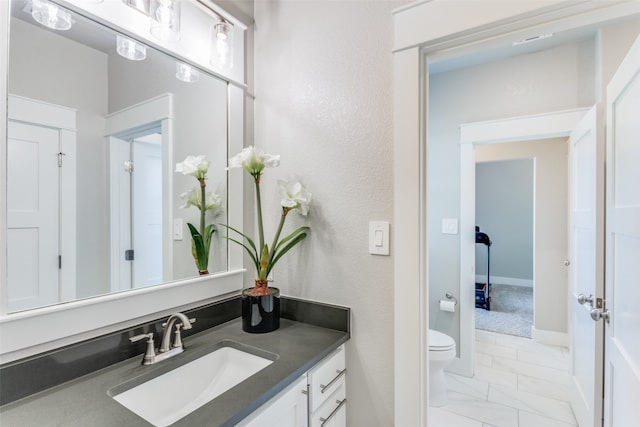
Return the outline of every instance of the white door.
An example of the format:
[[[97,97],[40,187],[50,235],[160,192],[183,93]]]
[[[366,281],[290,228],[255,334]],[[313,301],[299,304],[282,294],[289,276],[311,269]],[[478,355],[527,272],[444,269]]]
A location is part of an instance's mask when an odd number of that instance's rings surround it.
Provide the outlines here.
[[[601,425],[602,403],[600,396],[602,388],[603,324],[593,322],[590,315],[594,298],[603,294],[603,282],[598,278],[601,271],[597,266],[602,264],[602,239],[598,234],[597,221],[597,185],[603,179],[602,171],[597,168],[600,154],[598,140],[602,135],[598,132],[596,107],[593,107],[580,122],[569,138],[569,272],[569,283],[570,295],[569,300],[570,346],[572,361],[571,405],[580,427],[591,427]]]
[[[59,299],[59,172],[58,164],[59,134],[57,130],[40,126],[8,121],[7,155],[12,161],[7,163],[7,224],[8,310],[13,311],[57,303]]]
[[[137,139],[132,142],[132,157],[134,164],[132,176],[132,240],[134,251],[133,274],[133,287],[142,287],[163,283],[163,234],[162,199],[163,193],[161,135],[156,133],[146,137],[142,140]]]
[[[605,291],[608,320],[605,325],[605,352],[604,425],[608,427],[624,427],[638,424],[640,419],[640,222],[640,38],[639,36],[607,88],[607,173],[606,278]]]

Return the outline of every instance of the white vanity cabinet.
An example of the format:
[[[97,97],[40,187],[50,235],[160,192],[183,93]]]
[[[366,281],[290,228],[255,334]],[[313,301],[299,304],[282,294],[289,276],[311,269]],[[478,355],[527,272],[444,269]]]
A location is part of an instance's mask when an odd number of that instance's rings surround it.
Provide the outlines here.
[[[238,427],[308,427],[307,387],[307,376],[303,375],[292,384],[235,426]]]
[[[346,427],[346,369],[345,346],[341,345],[338,349],[285,389],[235,426],[237,427]]]

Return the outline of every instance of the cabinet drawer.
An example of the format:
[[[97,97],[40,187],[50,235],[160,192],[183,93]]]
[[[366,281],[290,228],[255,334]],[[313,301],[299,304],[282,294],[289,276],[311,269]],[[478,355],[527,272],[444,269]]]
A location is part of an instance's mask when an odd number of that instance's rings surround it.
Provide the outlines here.
[[[322,405],[318,409],[312,413],[311,418],[310,427],[346,427],[346,390],[345,379],[343,375],[334,385],[335,389],[326,399]]]
[[[344,384],[344,379],[346,372],[345,348],[343,344],[337,350],[309,372],[309,400],[310,412],[315,411],[337,388],[338,384],[342,379]]]

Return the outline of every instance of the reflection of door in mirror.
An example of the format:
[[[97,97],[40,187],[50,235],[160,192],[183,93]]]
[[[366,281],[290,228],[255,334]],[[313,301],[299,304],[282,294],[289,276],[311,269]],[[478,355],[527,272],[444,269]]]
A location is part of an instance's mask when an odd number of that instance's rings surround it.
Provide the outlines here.
[[[116,198],[112,203],[112,214],[115,220],[112,224],[120,231],[111,235],[113,249],[112,253],[116,258],[113,262],[112,291],[116,291],[144,287],[163,282],[167,278],[163,278],[163,225],[162,198],[163,192],[162,169],[162,138],[160,126],[124,138],[110,137],[110,143],[117,156],[110,160],[115,163],[112,167],[111,186],[119,191],[110,193]]]
[[[75,299],[75,202],[75,132],[62,129],[68,125],[75,125],[75,112],[68,109],[20,97],[10,96],[7,148],[11,161],[7,165],[7,194],[8,300],[9,310],[14,311],[27,309]],[[63,281],[66,276],[72,279]]]
[[[173,145],[171,130],[173,121],[171,117],[172,94],[167,93],[141,102],[110,114],[106,121],[109,162],[109,174],[110,270],[111,274],[110,285],[111,292],[121,291],[155,285],[172,280],[173,276],[173,263],[166,260],[172,260],[173,252],[170,230],[170,213],[171,199],[165,196],[171,192],[171,180],[170,159]]]

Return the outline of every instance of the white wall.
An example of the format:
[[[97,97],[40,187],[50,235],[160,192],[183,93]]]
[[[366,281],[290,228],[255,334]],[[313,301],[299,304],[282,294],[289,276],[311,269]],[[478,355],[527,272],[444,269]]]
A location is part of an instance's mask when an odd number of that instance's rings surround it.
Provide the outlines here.
[[[533,286],[533,233],[534,167],[532,158],[520,158],[501,161],[476,162],[476,224],[492,240],[490,262],[491,283],[512,284],[522,286]],[[487,268],[487,246],[480,244],[476,244],[476,277],[481,276],[486,282]],[[488,146],[476,147],[476,154],[482,150]]]
[[[255,5],[255,143],[269,152],[282,155],[280,168],[267,170],[263,178],[262,194],[267,236],[272,236],[280,209],[275,183],[280,178],[300,178],[313,194],[314,200],[307,222],[313,228],[309,238],[285,257],[275,269],[275,283],[285,294],[352,307],[352,338],[347,345],[348,385],[348,426],[393,426],[393,246],[389,257],[369,255],[368,250],[368,220],[393,220],[392,121],[392,27],[391,10],[401,4],[396,2],[258,1]],[[293,215],[286,227],[290,230],[303,221]],[[253,277],[250,271],[245,279],[248,285]]]
[[[459,125],[465,123],[590,106],[595,102],[595,45],[592,39],[526,55],[438,74],[430,75],[429,86],[428,209],[430,308],[429,321],[438,329],[452,336],[459,342],[459,311],[453,316],[439,316],[437,302],[448,290],[459,296],[460,289],[459,256],[459,235],[447,235],[440,232],[442,218],[458,218],[460,210],[460,170]],[[566,331],[566,320],[557,324],[553,323],[552,330]]]

